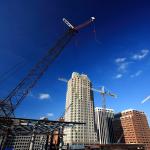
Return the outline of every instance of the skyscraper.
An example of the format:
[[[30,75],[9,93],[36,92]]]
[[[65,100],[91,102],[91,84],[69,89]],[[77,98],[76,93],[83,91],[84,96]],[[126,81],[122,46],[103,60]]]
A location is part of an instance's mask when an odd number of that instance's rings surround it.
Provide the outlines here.
[[[76,125],[75,127],[71,128],[65,128],[64,130],[64,134],[67,136],[64,136],[64,140],[65,144],[69,143],[70,145],[75,144],[83,144],[85,145],[92,144],[96,143],[97,139],[95,129],[94,108],[93,93],[91,90],[92,85],[87,75],[83,74],[79,75],[81,74],[74,72],[73,71],[71,79],[68,81],[68,85],[66,99],[66,109],[68,109],[65,115],[65,121],[82,122],[87,124],[83,125]]]
[[[118,114],[116,114],[113,123],[114,121],[114,128],[115,134],[117,133],[117,136],[120,135],[116,138],[119,139],[119,137],[121,142],[130,143],[141,143],[145,144],[146,148],[146,150],[150,150],[150,138],[149,127],[146,116],[144,113],[136,110],[128,109],[130,110],[126,110]],[[119,132],[121,133],[119,134],[118,134]],[[122,131],[122,134],[121,132]]]
[[[96,107],[95,110],[95,121],[97,129],[97,136],[99,144],[106,144],[113,143],[114,141],[113,129],[112,120],[114,117],[114,111],[111,109],[106,109],[106,111],[103,110],[103,108]],[[105,116],[104,114],[105,112]]]

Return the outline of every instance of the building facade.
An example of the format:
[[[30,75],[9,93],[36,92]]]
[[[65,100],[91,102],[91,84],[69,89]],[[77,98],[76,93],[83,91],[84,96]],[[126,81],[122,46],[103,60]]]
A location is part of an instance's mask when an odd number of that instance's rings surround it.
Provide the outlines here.
[[[113,117],[114,119],[114,110],[110,109],[106,109],[105,112],[103,108],[96,107],[95,110],[95,121],[97,129],[97,137],[99,144],[109,144],[114,142],[113,127],[112,122]]]
[[[32,137],[33,136],[19,135],[21,136],[17,135],[19,136],[10,136],[7,138],[6,147],[7,149],[22,150],[29,150],[30,148]],[[36,135],[35,138],[33,149],[34,150],[44,150],[45,148],[46,140],[46,136],[44,135]]]
[[[81,74],[74,72],[73,71],[71,79],[68,82],[67,92],[66,99],[66,106],[65,121],[78,122],[82,122],[87,124],[83,125],[76,125],[75,127],[71,128],[65,128],[64,131],[65,136],[64,137],[64,143],[67,144],[73,145],[74,144],[82,144],[86,145],[93,144],[97,142],[97,138],[95,128],[95,124],[94,107],[93,94],[91,90],[92,86],[92,85],[87,75]]]
[[[120,120],[121,116],[121,113],[118,113],[114,115],[113,124],[114,137],[115,143],[125,143],[123,132],[123,129],[121,123],[121,118]]]
[[[149,150],[150,150],[150,138],[149,127],[146,116],[143,112],[135,110],[130,109],[122,112],[118,115],[118,113],[115,117],[114,122],[114,128],[115,134],[116,132],[120,132],[120,137],[117,137],[121,139],[119,140],[125,143],[141,143],[145,144],[146,149]],[[117,121],[121,125],[116,126]],[[116,128],[117,126],[117,129],[115,129]],[[122,130],[122,134],[121,132]],[[118,128],[118,131],[117,130]]]

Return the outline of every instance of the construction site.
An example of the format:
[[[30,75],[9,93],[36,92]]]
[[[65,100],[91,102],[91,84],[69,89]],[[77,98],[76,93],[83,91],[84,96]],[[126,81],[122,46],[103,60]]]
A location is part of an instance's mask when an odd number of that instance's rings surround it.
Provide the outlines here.
[[[56,60],[71,41],[77,34],[85,34],[80,32],[83,28],[84,30],[92,24],[94,24],[96,17],[91,17],[86,21],[76,26],[75,26],[65,18],[61,19],[68,29],[45,54],[41,58],[15,87],[11,91],[4,99],[0,99],[0,150],[69,150],[73,149],[84,150],[82,149],[91,150],[150,150],[150,137],[149,128],[145,114],[135,110],[128,110],[115,116],[113,109],[107,109],[106,102],[107,97],[115,99],[120,95],[117,93],[113,93],[104,86],[102,86],[98,89],[93,87],[91,82],[87,75],[82,73],[73,72],[71,77],[69,80],[63,77],[57,79],[67,84],[66,106],[62,115],[56,120],[49,120],[47,117],[40,119],[23,118],[15,115],[16,111],[22,102],[26,100],[27,97],[38,82]],[[132,126],[134,124],[139,123],[137,118],[133,124],[132,121],[132,117],[141,117],[143,122],[144,126],[138,125],[137,131],[142,129],[137,133],[127,129],[128,125]],[[98,93],[102,102],[101,107],[95,108],[93,94],[94,92]],[[134,138],[137,134],[143,135],[143,138]],[[94,25],[94,32],[96,41],[96,30]],[[127,134],[128,131],[133,134]]]
[[[6,96],[6,99],[0,101],[0,124],[1,146],[1,150],[8,149],[6,148],[11,149],[9,139],[10,138],[14,136],[23,136],[23,135],[31,137],[29,141],[28,145],[30,150],[37,149],[52,149],[52,146],[55,145],[54,149],[62,149],[63,137],[63,128],[67,126],[73,126],[77,124],[85,124],[82,122],[65,122],[61,117],[58,121],[40,120],[36,120],[20,118],[14,118],[15,116],[15,111],[21,102],[25,99],[29,92],[30,92],[37,82],[47,70],[50,64],[54,62],[56,58],[60,55],[62,51],[68,43],[72,38],[74,36],[78,33],[79,30],[87,26],[93,22],[95,18],[91,16],[90,20],[86,21],[86,22],[75,27],[64,18],[63,19],[63,20],[69,28],[69,30],[64,33],[64,34],[56,43],[47,53],[29,72],[25,78],[19,82],[19,84],[12,90],[8,96]],[[43,136],[40,142],[42,142],[35,145],[35,139],[38,135]],[[56,144],[52,138],[56,136],[60,138],[58,139]],[[17,148],[22,150],[24,146]]]

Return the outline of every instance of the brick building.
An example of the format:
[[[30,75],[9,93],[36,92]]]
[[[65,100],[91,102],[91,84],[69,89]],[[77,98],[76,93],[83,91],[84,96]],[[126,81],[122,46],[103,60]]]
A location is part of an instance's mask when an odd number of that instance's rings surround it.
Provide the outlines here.
[[[150,150],[150,136],[149,127],[146,116],[144,113],[139,111],[130,109],[131,110],[126,110],[118,114],[116,114],[113,122],[114,126],[114,131],[116,142],[123,143],[141,143],[145,144],[146,149],[149,150]]]

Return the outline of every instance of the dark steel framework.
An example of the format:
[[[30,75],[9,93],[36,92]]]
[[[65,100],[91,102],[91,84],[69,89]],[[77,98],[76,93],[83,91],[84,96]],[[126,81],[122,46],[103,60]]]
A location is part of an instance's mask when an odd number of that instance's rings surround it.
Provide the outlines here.
[[[78,25],[79,26],[73,27],[65,18],[67,26],[69,24],[70,29],[57,41],[53,48],[51,48],[43,58],[32,68],[24,79],[19,82],[19,83],[10,93],[4,100],[0,100],[0,117],[8,117],[13,116],[15,110],[18,106],[28,94],[35,85],[37,82],[46,71],[51,63],[60,55],[64,48],[69,42],[71,39],[78,31],[79,30],[87,26],[96,19],[93,17],[90,18],[90,19],[82,24]]]
[[[65,33],[57,42],[53,48],[49,50],[45,56],[33,67],[27,75],[12,91],[4,100],[0,101],[0,116],[5,117],[7,117],[12,116],[12,115],[14,111],[17,107],[28,94],[37,82],[48,68],[51,63],[59,56],[63,49],[68,43],[71,39],[77,32],[76,30],[71,29]]]
[[[24,79],[20,81],[18,85],[11,91],[5,99],[1,100],[0,101],[0,136],[4,137],[3,142],[4,140],[2,147],[5,147],[5,144],[9,135],[24,135],[41,134],[47,134],[47,133],[51,134],[54,130],[59,129],[60,129],[62,133],[62,128],[66,127],[67,126],[78,124],[82,124],[84,123],[66,122],[58,121],[38,120],[31,119],[15,118],[11,118],[14,116],[14,112],[15,110],[18,106],[29,93],[31,90],[46,71],[48,69],[49,65],[53,63],[58,56],[60,55],[64,48],[78,31],[79,30],[85,27],[91,23],[96,18],[92,17],[87,21],[80,25],[75,27],[71,26],[71,27],[56,43],[53,48],[50,49],[46,54],[29,72]],[[71,24],[66,20],[67,26],[69,23],[69,28]]]
[[[30,119],[18,118],[10,118],[0,117],[0,135],[5,135],[5,131],[9,130],[11,132],[8,134],[13,135],[32,135],[33,130],[36,126],[36,134],[43,134],[50,133],[54,131],[54,129],[56,129],[60,127],[64,127],[76,125],[82,125],[86,123],[72,122],[57,121],[45,120],[47,119],[43,120]]]
[[[3,141],[0,146],[2,149],[6,149],[4,148],[7,147],[7,141],[8,137],[13,136],[19,136],[17,135],[26,136],[32,136],[33,134],[36,135],[41,135],[52,136],[54,131],[57,130],[62,132],[59,132],[60,137],[63,138],[63,133],[62,129],[65,127],[72,127],[75,125],[83,125],[86,123],[72,122],[57,121],[45,120],[47,119],[41,120],[32,119],[16,118],[10,118],[0,117],[0,136],[3,137]],[[44,142],[47,143],[48,143],[48,141]]]

